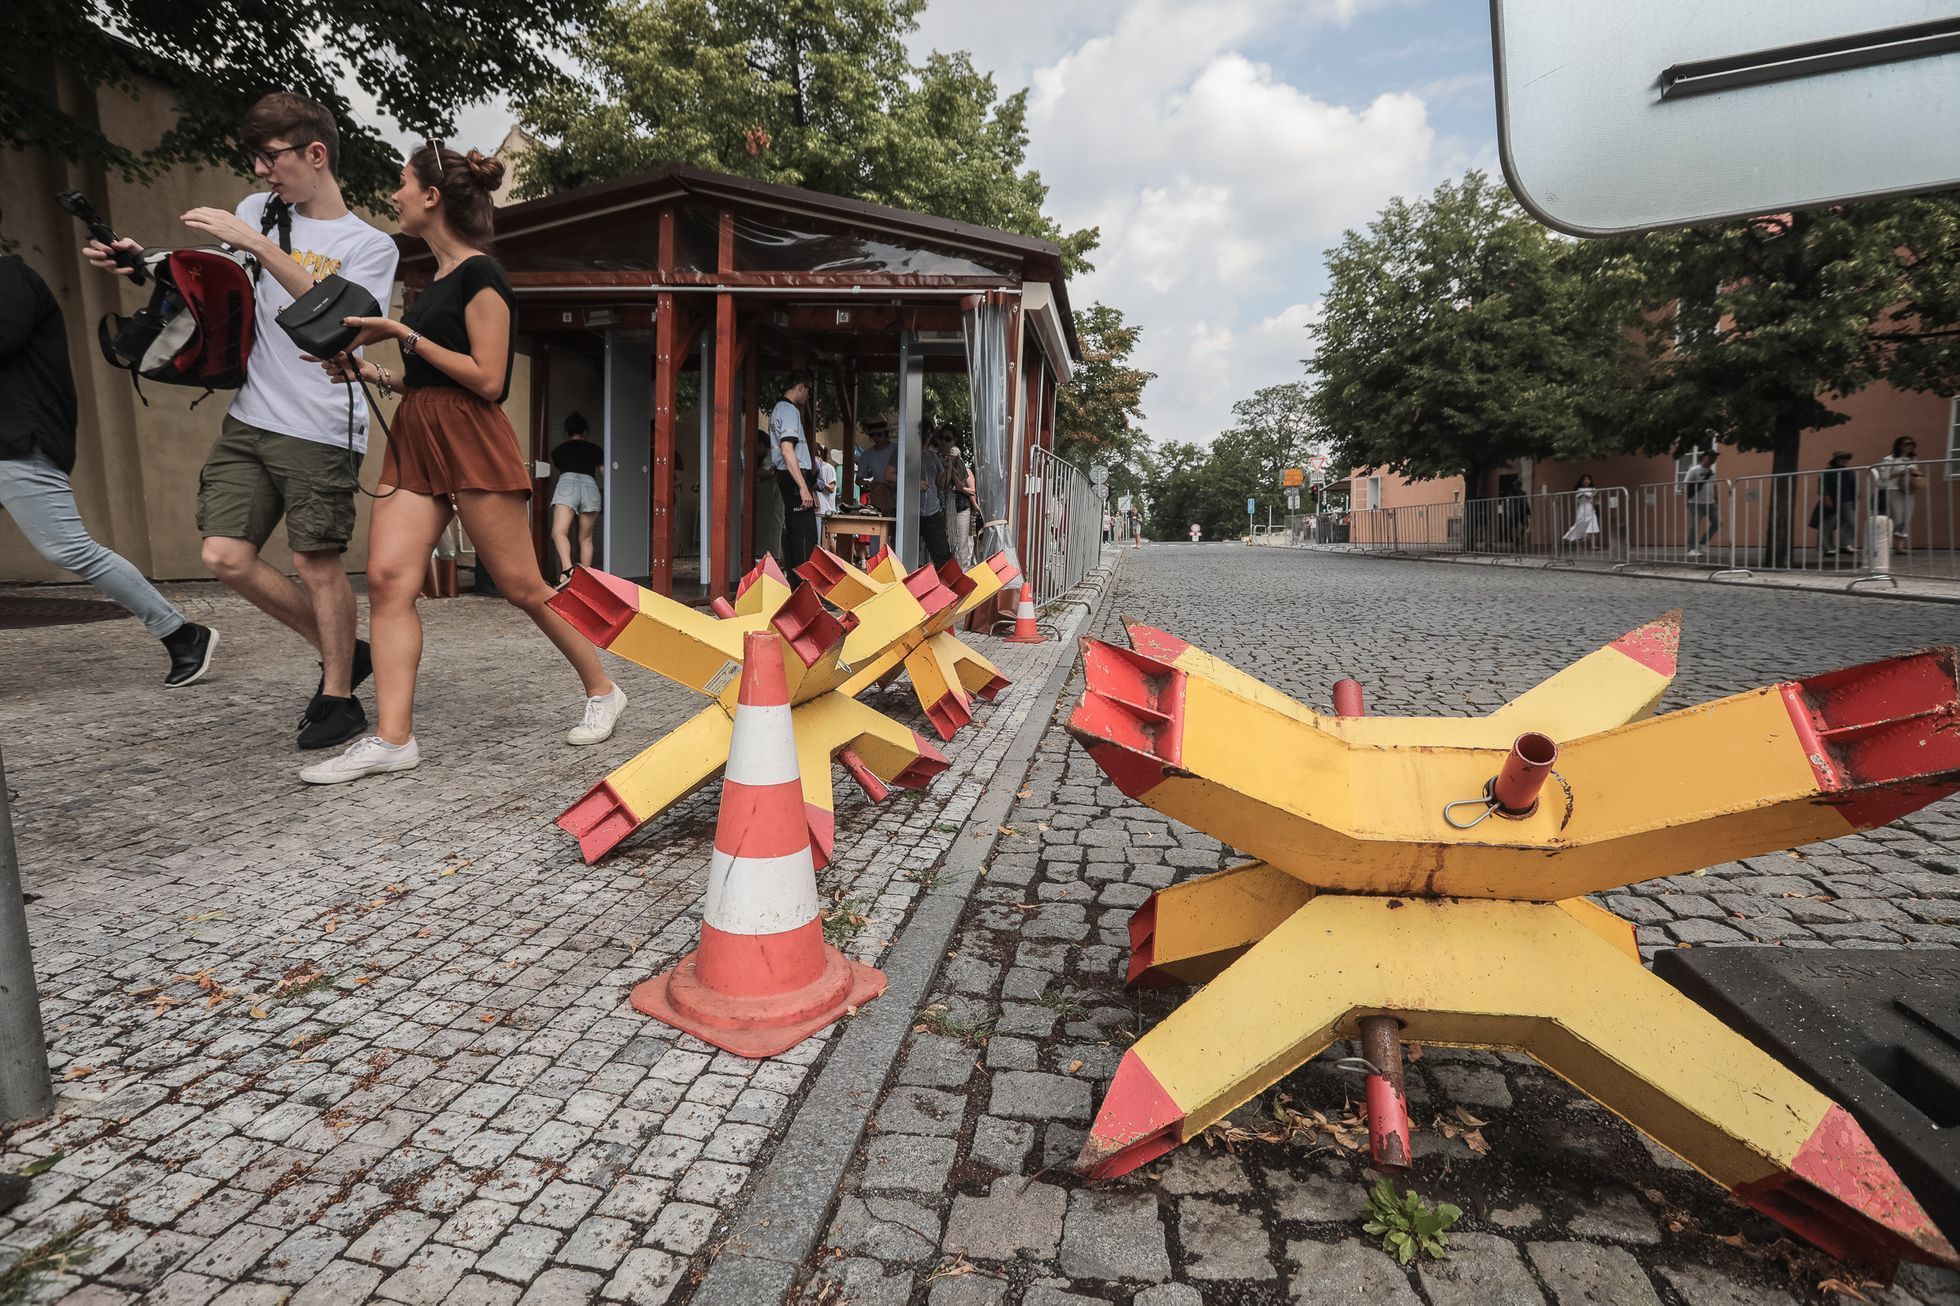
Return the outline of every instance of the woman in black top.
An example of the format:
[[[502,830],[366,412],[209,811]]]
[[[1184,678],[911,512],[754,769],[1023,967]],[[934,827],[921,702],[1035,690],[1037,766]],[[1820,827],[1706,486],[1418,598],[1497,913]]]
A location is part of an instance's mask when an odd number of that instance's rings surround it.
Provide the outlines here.
[[[586,438],[588,425],[582,414],[574,411],[565,419],[566,440],[551,452],[551,462],[559,474],[551,502],[551,533],[562,568],[558,577],[561,582],[570,575],[575,560],[570,535],[574,521],[578,529],[577,565],[591,567],[594,554],[594,534],[602,504],[598,474],[604,460],[604,451]]]
[[[423,238],[437,261],[436,276],[398,322],[384,317],[345,319],[361,330],[350,350],[324,365],[336,381],[360,374],[388,392],[397,382],[388,369],[352,357],[351,349],[386,339],[400,342],[405,392],[389,441],[371,525],[368,571],[372,652],[379,733],[356,741],[344,754],[300,772],[307,783],[339,783],[419,765],[411,712],[423,637],[415,603],[436,542],[453,515],[459,515],[478,557],[509,601],[526,612],[577,671],[586,695],[582,721],[567,734],[569,744],[595,744],[611,736],[626,697],[602,668],[594,646],[546,605],[552,594],[533,552],[526,505],[532,480],[500,402],[508,395],[513,354],[514,298],[500,266],[484,251],[492,232],[492,195],[503,174],[502,161],[471,152],[466,156],[432,141],[410,155],[393,198],[404,234]]]

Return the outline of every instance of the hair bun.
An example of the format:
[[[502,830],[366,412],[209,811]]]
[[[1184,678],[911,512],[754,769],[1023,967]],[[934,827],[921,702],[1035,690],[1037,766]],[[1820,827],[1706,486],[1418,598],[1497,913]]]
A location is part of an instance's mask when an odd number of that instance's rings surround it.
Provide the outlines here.
[[[466,156],[466,163],[473,178],[485,192],[494,192],[501,183],[505,173],[505,165],[501,159],[495,156],[486,156],[476,149],[471,149]]]

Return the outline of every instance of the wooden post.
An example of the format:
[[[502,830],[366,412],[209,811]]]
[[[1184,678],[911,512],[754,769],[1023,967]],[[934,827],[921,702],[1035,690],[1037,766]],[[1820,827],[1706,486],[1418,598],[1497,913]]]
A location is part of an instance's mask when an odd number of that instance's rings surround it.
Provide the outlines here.
[[[573,559],[557,560],[549,538],[549,522],[552,512],[547,496],[537,493],[536,463],[547,461],[550,454],[551,431],[549,425],[549,345],[537,340],[533,349],[530,383],[530,401],[532,434],[530,456],[533,464],[526,469],[532,476],[533,492],[531,519],[534,552],[538,559],[541,573],[550,581],[556,581],[561,567],[571,565]],[[572,536],[576,554],[576,527]]]
[[[858,420],[858,400],[856,363],[854,358],[847,367],[843,360],[836,361],[834,372],[842,415],[842,450],[843,456],[839,486],[840,499],[847,493],[855,494],[856,437]]]
[[[725,291],[716,294],[715,315],[715,364],[713,382],[713,414],[709,516],[709,576],[704,577],[709,598],[728,597],[732,589],[728,541],[732,504],[732,454],[736,401],[736,308],[734,295]],[[732,210],[724,207],[719,214],[719,267],[722,273],[732,272],[734,235]]]
[[[672,597],[674,552],[673,530],[675,426],[678,372],[684,345],[678,332],[676,296],[664,292],[657,297],[653,370],[653,466],[650,513],[650,588],[663,595]],[[674,255],[674,212],[670,205],[659,212],[659,263],[663,276],[672,270]]]
[[[736,433],[746,480],[743,498],[744,505],[742,574],[753,567],[756,557],[755,524],[757,496],[763,492],[779,494],[773,483],[764,483],[757,480],[755,417],[759,406],[759,367],[760,349],[754,341],[754,329],[757,323],[752,323],[750,336],[744,352],[744,363]]]

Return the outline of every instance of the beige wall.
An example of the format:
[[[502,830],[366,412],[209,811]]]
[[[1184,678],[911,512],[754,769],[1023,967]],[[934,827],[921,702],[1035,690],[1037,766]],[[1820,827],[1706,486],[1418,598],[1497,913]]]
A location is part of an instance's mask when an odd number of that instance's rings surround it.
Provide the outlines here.
[[[55,191],[71,188],[85,192],[114,229],[147,244],[203,243],[177,220],[183,211],[203,204],[231,208],[256,186],[252,179],[217,170],[179,166],[146,183],[130,183],[102,170],[64,163],[39,150],[0,152],[0,197],[4,197],[4,233],[51,286],[64,312],[79,397],[78,462],[71,481],[85,522],[92,533],[154,579],[205,578],[194,514],[199,472],[230,400],[227,392],[214,393],[190,409],[199,392],[180,387],[145,385],[148,408],[137,398],[127,374],[108,367],[96,342],[96,325],[107,312],[129,313],[147,301],[147,292],[93,270],[80,253],[87,236],[80,224],[52,204]],[[110,138],[140,149],[155,144],[170,118],[166,91],[147,84],[136,98],[111,88],[87,88],[64,69],[27,70],[76,115],[95,118]],[[0,581],[67,581],[74,577],[47,564],[29,547],[12,522],[0,513]],[[518,357],[507,410],[528,457],[529,359]],[[350,572],[364,571],[371,498],[357,495],[359,524],[345,561]],[[374,424],[362,472],[363,485],[375,486],[385,445],[378,424]],[[264,557],[276,567],[291,570],[283,526],[267,545]],[[399,357],[392,346],[380,346],[368,356],[399,371]],[[364,213],[376,226],[393,231],[393,221]]]

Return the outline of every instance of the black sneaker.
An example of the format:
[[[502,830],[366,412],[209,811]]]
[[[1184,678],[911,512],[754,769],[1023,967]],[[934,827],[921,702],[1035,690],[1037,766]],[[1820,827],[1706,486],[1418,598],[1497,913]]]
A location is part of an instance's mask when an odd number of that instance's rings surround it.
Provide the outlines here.
[[[350,685],[350,694],[357,692],[362,684],[372,676],[372,666],[370,646],[367,641],[357,638],[352,661],[352,673]],[[324,695],[324,669],[316,687],[315,696],[316,701]],[[309,713],[314,709],[309,705]]]
[[[318,750],[346,743],[367,731],[368,720],[360,702],[355,697],[335,698],[320,694],[310,703],[302,720],[298,736],[298,747],[302,750]]]
[[[219,642],[219,631],[194,623],[187,622],[176,631],[161,640],[172,662],[164,683],[167,688],[184,687],[202,678],[209,669],[213,654]]]

